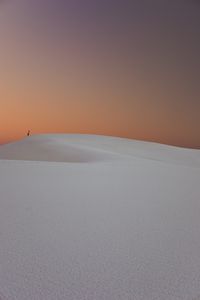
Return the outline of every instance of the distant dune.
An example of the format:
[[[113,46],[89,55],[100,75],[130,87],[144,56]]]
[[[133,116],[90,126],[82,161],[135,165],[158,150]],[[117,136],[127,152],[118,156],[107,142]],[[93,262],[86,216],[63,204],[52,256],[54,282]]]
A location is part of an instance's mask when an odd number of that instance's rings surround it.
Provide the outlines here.
[[[6,159],[17,160],[43,161],[66,162],[72,162],[76,163],[87,162],[93,162],[112,159],[116,155],[97,148],[93,148],[89,146],[80,144],[82,143],[77,143],[77,141],[72,142],[68,141],[68,136],[65,137],[61,136],[42,136],[37,136],[29,137],[21,141],[5,145],[0,148],[0,158]]]
[[[0,146],[0,300],[159,300],[200,300],[200,150],[187,149],[152,143],[112,137],[89,135],[38,135],[29,137],[17,142]]]
[[[92,135],[83,135],[69,134],[61,135],[37,135],[26,138],[20,141],[4,145],[0,147],[0,159],[19,160],[42,161],[69,162],[85,162],[108,161],[113,159],[137,157],[149,159],[158,160],[165,162],[177,163],[189,165],[200,165],[200,151],[196,150],[164,145],[156,143],[146,142],[122,138],[102,136]]]

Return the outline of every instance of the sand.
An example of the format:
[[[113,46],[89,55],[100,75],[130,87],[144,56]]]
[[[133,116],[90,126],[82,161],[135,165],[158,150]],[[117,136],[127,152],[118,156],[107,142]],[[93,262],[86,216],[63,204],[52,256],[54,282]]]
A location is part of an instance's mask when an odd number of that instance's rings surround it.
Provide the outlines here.
[[[0,146],[0,300],[150,300],[200,300],[200,151],[146,142],[110,137],[90,135],[40,135],[30,137],[18,142]]]

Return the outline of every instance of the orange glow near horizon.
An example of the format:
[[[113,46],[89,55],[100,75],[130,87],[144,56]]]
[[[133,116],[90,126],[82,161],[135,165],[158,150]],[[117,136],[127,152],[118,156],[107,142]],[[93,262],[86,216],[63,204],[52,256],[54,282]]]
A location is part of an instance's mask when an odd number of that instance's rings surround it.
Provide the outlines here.
[[[105,16],[99,17],[99,21],[91,19],[93,12],[91,7],[91,16],[86,15],[83,2],[77,9],[72,10],[73,2],[67,4],[60,0],[52,9],[46,12],[49,16],[43,15],[42,4],[50,5],[48,1],[19,0],[14,3],[0,5],[0,40],[1,44],[0,63],[0,105],[0,144],[22,138],[29,128],[32,133],[81,133],[110,135],[151,141],[193,148],[200,148],[200,138],[199,134],[200,122],[199,114],[200,110],[200,96],[198,66],[199,53],[195,43],[199,30],[197,26],[193,28],[194,34],[186,37],[183,19],[176,20],[178,37],[170,27],[167,17],[159,20],[161,33],[157,30],[158,26],[153,17],[151,21],[130,16],[130,21],[120,23],[120,18],[114,22],[112,18],[104,20]],[[190,8],[191,17],[198,23],[200,13],[196,9]],[[61,16],[61,8],[71,12],[71,17]],[[170,30],[170,36],[169,42],[164,34]],[[119,7],[115,12],[121,16]],[[41,6],[38,10],[34,11],[36,5]],[[80,19],[75,18],[80,12]],[[56,10],[58,16],[54,15]]]

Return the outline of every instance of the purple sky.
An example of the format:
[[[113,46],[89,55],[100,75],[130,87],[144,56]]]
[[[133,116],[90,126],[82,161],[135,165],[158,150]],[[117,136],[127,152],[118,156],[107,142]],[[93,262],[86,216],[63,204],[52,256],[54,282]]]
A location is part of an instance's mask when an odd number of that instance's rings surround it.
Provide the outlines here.
[[[109,134],[156,141],[191,147],[200,147],[200,115],[200,5],[199,1],[175,0],[135,0],[130,1],[104,0],[100,1],[90,0],[81,1],[69,0],[4,0],[0,7],[0,30],[1,46],[0,61],[1,65],[0,78],[3,88],[0,95],[2,106],[0,116],[4,132],[0,134],[0,141],[13,139],[22,135],[27,126],[35,132],[80,132]],[[52,117],[56,121],[52,125]]]

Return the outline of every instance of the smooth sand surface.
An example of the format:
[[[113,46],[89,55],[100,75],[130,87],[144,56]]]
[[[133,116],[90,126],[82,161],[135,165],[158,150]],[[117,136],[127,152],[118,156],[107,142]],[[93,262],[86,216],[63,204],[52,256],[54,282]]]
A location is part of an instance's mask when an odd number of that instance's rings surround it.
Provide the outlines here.
[[[18,142],[0,146],[0,300],[150,300],[200,300],[200,151],[119,138],[88,135],[40,135],[30,137]]]

